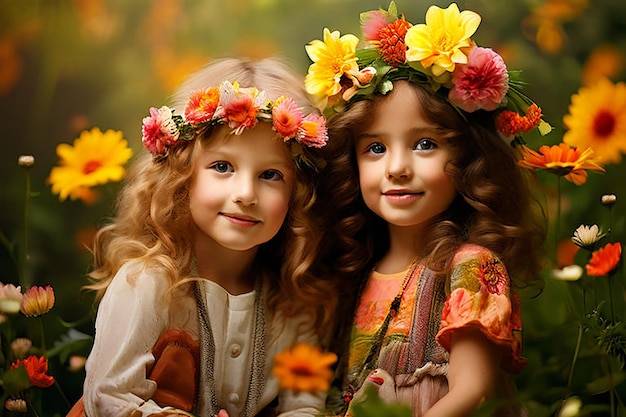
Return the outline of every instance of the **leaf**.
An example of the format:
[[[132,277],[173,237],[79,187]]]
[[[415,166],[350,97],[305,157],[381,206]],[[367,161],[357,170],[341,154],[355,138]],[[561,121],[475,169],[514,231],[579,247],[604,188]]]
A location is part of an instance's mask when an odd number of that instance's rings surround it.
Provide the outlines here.
[[[607,392],[613,389],[617,386],[621,384],[625,379],[626,374],[621,372],[617,373],[613,373],[610,375],[604,376],[586,384],[586,388],[591,394],[595,395]]]
[[[354,417],[411,417],[412,413],[411,409],[408,405],[400,404],[390,404],[383,401],[379,396],[375,388],[371,386],[367,388],[366,395],[366,400],[353,404],[353,413]]]
[[[28,374],[23,366],[19,366],[18,368],[12,369],[7,370],[2,376],[2,380],[3,390],[10,395],[16,394],[21,391],[28,389],[31,385],[30,380]]]

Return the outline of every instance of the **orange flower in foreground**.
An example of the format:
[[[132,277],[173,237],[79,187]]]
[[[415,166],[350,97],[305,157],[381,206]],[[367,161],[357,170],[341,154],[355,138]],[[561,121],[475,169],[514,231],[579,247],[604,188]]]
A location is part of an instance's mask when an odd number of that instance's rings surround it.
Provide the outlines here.
[[[279,380],[280,385],[282,389],[290,389],[297,392],[301,391],[314,393],[318,391],[327,391],[334,374],[330,368],[337,360],[337,356],[333,353],[323,353],[317,348],[304,343],[300,343],[287,349],[275,356],[275,364],[273,372]]]
[[[542,115],[542,109],[533,103],[526,110],[524,116],[510,110],[505,110],[499,113],[495,121],[496,129],[506,137],[512,137],[520,134],[529,132],[540,124]]]
[[[22,365],[28,374],[31,385],[36,387],[45,388],[51,386],[54,382],[54,377],[47,375],[48,369],[48,362],[46,357],[37,357],[32,355],[23,360],[20,359],[11,365],[11,369],[15,369]]]
[[[540,147],[538,151],[534,151],[525,146],[522,146],[523,154],[523,159],[517,162],[519,165],[532,170],[537,169],[542,169],[554,174],[565,177],[565,179],[577,185],[581,185],[585,183],[587,179],[587,170],[604,172],[605,171],[595,156],[592,149],[588,148],[582,152],[576,147],[569,146],[563,142],[558,145],[549,146],[545,145]]]
[[[55,300],[54,292],[52,287],[48,285],[45,288],[36,286],[29,288],[24,294],[22,299],[21,310],[23,314],[29,317],[36,317],[47,313],[54,306]]]
[[[621,242],[616,242],[615,244],[609,243],[593,253],[589,262],[586,266],[586,271],[589,276],[602,276],[607,275],[616,267],[620,260],[621,254]]]

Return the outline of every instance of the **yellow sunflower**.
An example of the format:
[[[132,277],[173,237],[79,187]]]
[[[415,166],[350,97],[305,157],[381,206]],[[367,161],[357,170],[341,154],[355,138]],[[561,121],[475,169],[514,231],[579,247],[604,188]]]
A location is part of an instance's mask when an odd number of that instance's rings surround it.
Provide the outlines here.
[[[607,79],[603,79],[592,86],[580,88],[578,92],[572,96],[569,112],[563,119],[563,124],[569,130],[564,134],[563,141],[571,145],[581,148],[592,148],[597,156],[601,157],[604,164],[617,163],[621,162],[622,154],[626,154],[626,84],[621,82],[614,84]]]
[[[348,34],[341,36],[339,31],[330,32],[328,28],[324,29],[323,41],[319,40],[314,40],[304,47],[308,55],[313,62],[310,66],[305,79],[305,85],[307,92],[315,97],[321,102],[340,93],[342,89],[341,81],[343,76],[349,73],[358,73],[359,69],[355,52],[358,43],[358,39],[355,35]]]
[[[296,392],[307,392],[314,393],[327,391],[334,374],[330,368],[337,360],[337,356],[333,353],[323,353],[319,348],[303,343],[299,343],[292,347],[286,349],[275,356],[275,364],[273,372],[279,380],[281,388],[286,389],[290,389]]]
[[[433,5],[426,12],[426,24],[418,24],[408,29],[405,39],[408,49],[406,53],[407,61],[419,61],[425,69],[431,67],[433,75],[437,77],[446,72],[453,72],[457,63],[462,64],[467,63],[467,55],[472,44],[470,37],[476,32],[482,18],[476,12],[465,10],[460,13],[457,4],[453,3],[447,8],[443,9]]]
[[[128,146],[128,142],[124,139],[121,131],[108,130],[104,133],[98,128],[94,128],[90,131],[83,131],[79,138],[75,139],[73,146],[66,144],[59,144],[56,149],[59,160],[59,165],[52,168],[48,180],[52,187],[52,193],[59,194],[59,198],[62,202],[67,198],[85,200],[89,194],[88,190],[92,187],[114,181],[120,181],[125,175],[124,164],[132,157],[132,151]]]

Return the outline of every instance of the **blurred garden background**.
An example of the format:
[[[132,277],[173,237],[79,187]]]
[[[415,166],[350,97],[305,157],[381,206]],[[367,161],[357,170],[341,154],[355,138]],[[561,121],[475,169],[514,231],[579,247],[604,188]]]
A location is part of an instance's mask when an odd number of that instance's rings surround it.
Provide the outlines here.
[[[94,316],[93,295],[81,290],[90,267],[88,247],[97,227],[110,215],[119,181],[95,187],[81,198],[60,200],[47,179],[58,162],[56,147],[63,142],[70,145],[84,132],[94,129],[121,131],[135,155],[141,151],[141,121],[150,106],[163,106],[183,77],[213,58],[234,55],[285,57],[303,76],[309,64],[303,45],[322,36],[323,27],[360,36],[359,13],[389,5],[382,0],[0,0],[0,198],[0,228],[3,244],[0,253],[0,282],[23,287],[51,285],[55,294],[54,308],[40,318],[44,334],[8,315],[2,319],[2,349],[0,375],[10,367],[8,351],[13,337],[26,337],[33,341],[32,353],[49,357],[49,374],[56,379],[53,388],[35,388],[34,403],[42,416],[64,415],[81,394],[83,375],[82,360],[90,350]],[[459,9],[473,9],[483,17],[474,39],[480,46],[491,47],[503,56],[509,69],[520,69],[529,85],[526,91],[543,109],[544,119],[555,128],[549,135],[527,138],[529,148],[560,144],[569,130],[578,129],[571,137],[581,149],[591,147],[602,159],[606,173],[590,172],[588,180],[580,186],[562,179],[563,171],[537,170],[538,185],[545,193],[545,207],[551,219],[543,293],[523,293],[524,351],[530,366],[516,378],[521,397],[534,415],[625,415],[626,379],[622,369],[626,358],[625,302],[626,275],[622,262],[601,276],[577,275],[570,281],[555,279],[552,270],[575,264],[584,267],[591,257],[590,251],[577,250],[569,239],[580,225],[597,225],[605,235],[591,250],[626,240],[626,50],[626,2],[619,0],[458,0]],[[432,3],[446,8],[450,2],[395,0],[399,11],[412,23],[423,23],[425,11]],[[563,118],[570,113],[588,115],[589,122],[564,126]],[[17,166],[19,155],[33,155],[33,167]],[[0,398],[4,404],[12,383],[1,379]],[[615,204],[601,205],[602,195],[616,195]],[[571,109],[574,94],[582,96],[577,109]]]

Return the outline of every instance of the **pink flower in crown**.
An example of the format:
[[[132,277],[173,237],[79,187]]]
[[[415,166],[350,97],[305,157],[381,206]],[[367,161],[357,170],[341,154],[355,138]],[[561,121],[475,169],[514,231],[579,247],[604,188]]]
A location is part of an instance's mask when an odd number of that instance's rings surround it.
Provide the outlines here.
[[[150,109],[150,116],[143,119],[142,134],[142,141],[147,150],[151,153],[156,155],[164,153],[167,147],[175,143],[179,136],[178,128],[172,117],[172,111],[168,107],[164,106],[159,109],[152,107]]]
[[[208,121],[212,118],[219,103],[220,97],[219,87],[213,87],[203,89],[192,93],[184,112],[185,120],[191,124],[196,125]]]
[[[387,17],[388,13],[383,10],[376,10],[372,11],[361,13],[361,17],[362,23],[361,28],[364,36],[367,41],[378,40],[378,36],[380,31],[390,23],[389,19]]]
[[[481,109],[489,111],[497,109],[503,101],[508,89],[508,73],[504,61],[496,52],[489,48],[473,47],[468,56],[468,64],[458,64],[452,78],[453,87],[449,93],[449,99],[451,103],[467,112],[471,112]]]
[[[275,104],[272,110],[273,126],[277,133],[281,135],[286,140],[295,136],[304,118],[303,112],[298,107],[295,101],[291,98],[286,98],[283,96],[276,100]]]
[[[298,141],[307,146],[311,147],[320,148],[326,145],[328,138],[327,130],[324,117],[316,114],[309,114],[304,119],[301,125],[298,136]]]
[[[224,82],[220,87],[220,92],[221,98],[220,103],[221,109],[215,112],[217,117],[218,113],[234,131],[235,134],[240,134],[246,128],[251,128],[255,126],[257,122],[257,115],[259,107],[259,92],[255,89],[250,89],[240,90],[237,83],[234,85],[229,82]]]

